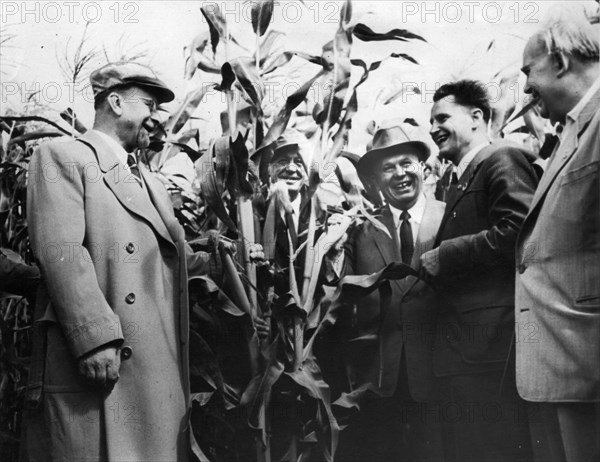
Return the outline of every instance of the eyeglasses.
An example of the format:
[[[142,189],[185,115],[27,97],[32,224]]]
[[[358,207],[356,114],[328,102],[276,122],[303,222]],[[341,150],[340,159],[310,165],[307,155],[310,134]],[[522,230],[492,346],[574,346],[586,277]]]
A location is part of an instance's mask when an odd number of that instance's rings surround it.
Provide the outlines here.
[[[139,96],[137,98],[143,101],[144,103],[149,109],[152,113],[156,111],[158,108],[156,101],[150,98],[147,98]]]
[[[132,95],[130,96],[124,97],[124,101],[128,102],[133,103],[140,101],[140,100],[147,106],[151,113],[153,113],[158,110],[158,105],[154,99],[148,98],[142,96],[136,95]]]

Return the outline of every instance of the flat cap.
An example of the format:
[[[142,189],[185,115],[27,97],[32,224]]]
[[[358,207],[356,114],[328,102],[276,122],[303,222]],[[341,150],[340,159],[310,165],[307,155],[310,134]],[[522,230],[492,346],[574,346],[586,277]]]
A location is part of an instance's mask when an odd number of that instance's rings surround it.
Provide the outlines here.
[[[92,72],[90,79],[91,85],[93,90],[94,98],[104,92],[119,86],[129,85],[133,85],[141,87],[157,97],[159,104],[172,101],[175,95],[171,89],[163,82],[158,78],[152,69],[144,65],[133,62],[117,62],[110,63]]]

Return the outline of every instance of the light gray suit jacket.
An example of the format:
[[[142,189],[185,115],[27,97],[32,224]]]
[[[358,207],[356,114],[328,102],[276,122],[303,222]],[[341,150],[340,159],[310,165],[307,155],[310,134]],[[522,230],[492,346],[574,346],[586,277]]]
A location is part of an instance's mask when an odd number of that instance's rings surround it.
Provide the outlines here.
[[[565,139],[561,142],[540,182],[517,242],[516,319],[517,386],[522,397],[531,401],[558,402],[600,400],[600,194],[599,180],[600,160],[600,91],[597,91],[583,109],[577,120],[577,135]]]

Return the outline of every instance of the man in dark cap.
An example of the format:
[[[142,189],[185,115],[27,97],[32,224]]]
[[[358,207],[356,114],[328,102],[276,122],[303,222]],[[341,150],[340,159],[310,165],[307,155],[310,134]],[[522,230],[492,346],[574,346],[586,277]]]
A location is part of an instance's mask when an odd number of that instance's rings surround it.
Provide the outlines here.
[[[389,461],[393,460],[430,461],[441,459],[441,434],[434,404],[435,390],[431,364],[435,311],[433,291],[415,277],[410,276],[390,283],[390,293],[375,291],[358,303],[350,320],[344,320],[351,330],[346,335],[346,349],[350,382],[348,391],[369,390],[373,392],[363,400],[358,418],[341,435],[339,457],[341,461]],[[444,204],[423,193],[423,169],[430,152],[428,146],[420,140],[418,129],[409,124],[400,123],[382,127],[375,133],[370,149],[358,162],[358,173],[363,183],[369,183],[382,193],[385,204],[377,217],[386,228],[387,233],[366,221],[352,230],[344,247],[342,276],[348,274],[372,274],[392,262],[402,262],[418,270],[421,254],[431,248],[444,212]]]
[[[30,460],[98,461],[187,460],[189,448],[188,406],[189,400],[187,274],[205,270],[206,254],[188,252],[183,231],[173,213],[171,201],[163,185],[142,165],[137,165],[136,152],[149,146],[150,134],[156,126],[157,105],[174,99],[174,93],[146,66],[124,62],[105,65],[91,74],[96,112],[94,126],[80,138],[43,143],[32,158],[29,171],[28,218],[32,246],[43,275],[40,289],[34,319],[43,334],[34,340],[39,357],[34,358],[27,398],[31,410],[26,429]]]

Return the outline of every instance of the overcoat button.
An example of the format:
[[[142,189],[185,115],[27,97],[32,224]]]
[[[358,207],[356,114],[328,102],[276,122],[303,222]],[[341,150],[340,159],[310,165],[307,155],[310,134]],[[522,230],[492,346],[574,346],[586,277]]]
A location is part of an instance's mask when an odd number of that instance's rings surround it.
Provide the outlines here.
[[[457,217],[457,213],[456,212],[452,212],[451,218],[454,219]]]
[[[125,346],[121,348],[121,350],[120,355],[122,360],[127,360],[132,357],[133,352],[132,348],[128,346]]]
[[[134,293],[129,293],[125,298],[126,303],[128,304],[132,304],[135,302],[135,298],[136,298]]]
[[[126,250],[129,254],[133,254],[135,250],[135,245],[133,243],[129,242],[126,246]]]

